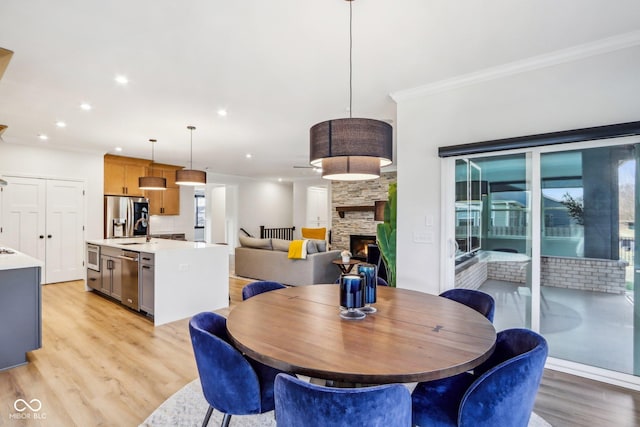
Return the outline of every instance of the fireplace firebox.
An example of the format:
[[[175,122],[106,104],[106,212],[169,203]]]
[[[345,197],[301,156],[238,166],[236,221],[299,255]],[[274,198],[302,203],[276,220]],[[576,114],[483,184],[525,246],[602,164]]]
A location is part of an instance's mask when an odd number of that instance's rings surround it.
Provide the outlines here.
[[[368,247],[369,244],[376,244],[376,236],[368,235],[350,235],[350,251],[352,255],[352,258],[363,261],[367,261],[367,257]]]

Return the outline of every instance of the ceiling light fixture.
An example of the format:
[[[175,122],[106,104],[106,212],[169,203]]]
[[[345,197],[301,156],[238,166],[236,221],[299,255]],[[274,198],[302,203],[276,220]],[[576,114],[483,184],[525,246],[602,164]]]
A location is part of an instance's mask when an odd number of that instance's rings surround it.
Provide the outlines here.
[[[80,108],[85,111],[88,111],[92,109],[92,106],[89,104],[85,102],[80,104]]]
[[[45,134],[38,134],[38,138],[42,140],[48,140],[48,136]]]
[[[329,120],[315,124],[310,130],[310,165],[317,167],[322,167],[322,177],[326,179],[339,180],[363,180],[379,178],[381,167],[392,163],[392,128],[388,123],[378,120],[352,117],[352,5],[352,0],[347,0],[349,4],[349,118]]]
[[[139,177],[139,188],[143,190],[166,190],[166,179],[163,177],[153,176],[154,170],[153,171],[154,159],[154,146],[157,139],[149,139],[152,145],[152,159],[150,167],[150,172],[151,176],[147,176]]]
[[[67,126],[65,122],[63,121],[57,121],[56,124],[57,127],[60,128],[65,128]]]
[[[118,84],[123,85],[129,84],[128,83],[129,81],[127,77],[123,75],[117,75],[115,78],[115,80]]]
[[[190,168],[188,169],[176,170],[176,184],[180,185],[191,186],[197,186],[206,184],[206,172],[197,170],[193,170],[192,157],[192,138],[193,130],[196,130],[195,126],[187,126],[191,133],[190,146]]]
[[[226,117],[227,115],[228,114],[226,109],[222,109],[222,108],[218,110],[217,113],[220,117]]]

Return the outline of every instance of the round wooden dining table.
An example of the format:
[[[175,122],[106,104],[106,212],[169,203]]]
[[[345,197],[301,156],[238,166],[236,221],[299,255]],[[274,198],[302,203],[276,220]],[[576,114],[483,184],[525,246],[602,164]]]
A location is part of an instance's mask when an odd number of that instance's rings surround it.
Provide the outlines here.
[[[446,298],[410,290],[387,287],[377,287],[376,312],[361,320],[346,320],[339,317],[339,286],[333,284],[291,287],[259,294],[239,304],[231,310],[227,322],[227,329],[231,339],[240,350],[250,357],[272,367],[294,373],[337,382],[373,384],[426,381],[448,377],[474,368],[489,357],[495,346],[496,332],[491,322],[471,308]]]

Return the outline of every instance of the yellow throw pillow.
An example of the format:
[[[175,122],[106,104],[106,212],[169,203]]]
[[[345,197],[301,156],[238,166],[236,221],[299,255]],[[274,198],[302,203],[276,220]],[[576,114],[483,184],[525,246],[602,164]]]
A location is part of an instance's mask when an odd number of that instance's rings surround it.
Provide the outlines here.
[[[325,240],[326,238],[326,228],[306,228],[304,227],[301,229],[302,237],[306,239],[310,239]]]

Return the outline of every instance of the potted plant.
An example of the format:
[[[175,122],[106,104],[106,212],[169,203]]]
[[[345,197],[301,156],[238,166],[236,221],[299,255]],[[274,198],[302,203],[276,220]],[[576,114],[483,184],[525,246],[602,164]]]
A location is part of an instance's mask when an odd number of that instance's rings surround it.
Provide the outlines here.
[[[377,242],[387,273],[387,281],[389,286],[396,287],[396,227],[397,221],[396,217],[397,213],[397,183],[389,184],[388,199],[384,209],[384,222],[377,225]]]

